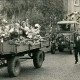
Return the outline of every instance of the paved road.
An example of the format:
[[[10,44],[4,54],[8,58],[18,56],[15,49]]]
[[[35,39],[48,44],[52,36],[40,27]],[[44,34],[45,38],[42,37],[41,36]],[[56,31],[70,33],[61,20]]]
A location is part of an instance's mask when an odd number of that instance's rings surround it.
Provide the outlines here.
[[[21,63],[21,73],[18,77],[12,78],[9,77],[7,70],[7,68],[0,69],[0,80],[80,80],[80,64],[79,62],[76,66],[74,63],[74,56],[69,54],[70,53],[66,52],[62,53],[56,52],[56,54],[52,55],[49,53],[46,54],[46,58],[42,66],[43,67],[39,69],[35,69],[33,65],[32,60],[28,60]]]

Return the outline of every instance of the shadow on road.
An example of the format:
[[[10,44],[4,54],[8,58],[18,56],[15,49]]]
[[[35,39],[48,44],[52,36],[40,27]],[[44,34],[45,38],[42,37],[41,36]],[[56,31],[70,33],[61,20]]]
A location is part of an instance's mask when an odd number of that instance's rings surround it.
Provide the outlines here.
[[[33,76],[34,78],[35,75],[39,75],[43,73],[43,71],[45,71],[43,67],[36,69],[33,65],[31,66],[28,65],[28,63],[26,64],[21,64],[21,71],[19,76],[17,77],[12,77],[14,78],[18,78],[22,76],[27,77],[29,77],[30,74],[31,78]],[[3,71],[0,71],[0,80],[2,80],[4,77],[4,80],[8,80],[12,78],[11,76],[10,78],[7,70],[7,68],[2,68],[1,70]]]

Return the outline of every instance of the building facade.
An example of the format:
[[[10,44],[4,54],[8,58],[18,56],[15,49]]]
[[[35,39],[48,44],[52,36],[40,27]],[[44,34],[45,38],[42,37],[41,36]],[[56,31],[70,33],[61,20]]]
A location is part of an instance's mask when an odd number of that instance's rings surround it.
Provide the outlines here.
[[[76,12],[80,12],[80,0],[63,0],[64,5],[64,9],[66,12],[66,14],[70,14]]]

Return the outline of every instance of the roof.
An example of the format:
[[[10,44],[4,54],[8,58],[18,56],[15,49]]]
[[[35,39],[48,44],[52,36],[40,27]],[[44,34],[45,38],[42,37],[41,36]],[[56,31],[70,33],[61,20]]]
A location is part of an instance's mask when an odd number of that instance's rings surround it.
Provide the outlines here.
[[[75,24],[73,23],[78,24],[78,22],[74,21],[60,21],[56,23],[59,24]]]

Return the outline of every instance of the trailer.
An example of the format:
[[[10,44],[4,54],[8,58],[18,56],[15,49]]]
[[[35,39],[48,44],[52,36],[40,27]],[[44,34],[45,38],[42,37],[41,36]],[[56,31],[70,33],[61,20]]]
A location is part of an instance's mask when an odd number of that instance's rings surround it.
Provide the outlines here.
[[[45,54],[43,50],[42,49],[42,48],[50,46],[50,39],[48,38],[44,38],[44,40],[37,42],[39,43],[34,44],[30,45],[32,44],[26,42],[26,44],[18,43],[20,44],[15,44],[14,40],[10,41],[8,41],[0,42],[0,67],[5,67],[6,66],[8,70],[9,76],[14,77],[18,76],[20,73],[21,68],[20,67],[20,59],[32,59],[33,61],[34,67],[36,68],[40,68],[41,67],[43,62],[45,59]],[[26,54],[28,54],[28,57],[22,57]],[[28,39],[28,41],[31,41],[31,39]]]

